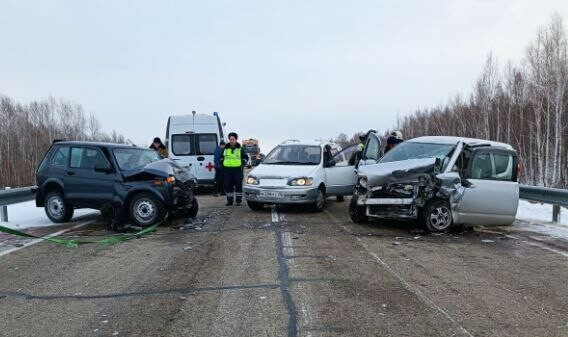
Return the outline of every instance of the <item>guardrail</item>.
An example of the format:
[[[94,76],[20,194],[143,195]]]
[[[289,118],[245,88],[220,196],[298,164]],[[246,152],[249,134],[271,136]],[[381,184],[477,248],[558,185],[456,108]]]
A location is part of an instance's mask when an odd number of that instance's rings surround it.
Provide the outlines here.
[[[522,199],[550,204],[554,205],[553,206],[552,222],[560,223],[561,206],[568,207],[568,190],[563,189],[535,186],[524,185],[520,185],[520,199]]]
[[[13,204],[19,203],[32,200],[35,198],[36,186],[32,186],[30,187],[24,187],[16,188],[12,189],[8,187],[4,190],[0,190],[0,222],[8,222],[8,213],[7,206]]]

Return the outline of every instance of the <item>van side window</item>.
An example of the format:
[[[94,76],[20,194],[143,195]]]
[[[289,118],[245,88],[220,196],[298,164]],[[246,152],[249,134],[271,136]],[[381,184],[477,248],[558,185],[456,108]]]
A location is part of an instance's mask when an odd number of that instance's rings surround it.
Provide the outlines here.
[[[174,155],[193,155],[193,148],[192,143],[193,139],[193,135],[185,134],[181,134],[177,135],[172,135],[172,151]]]
[[[513,181],[513,167],[514,162],[512,154],[502,153],[479,153],[474,157],[471,169],[471,178],[474,179],[498,180],[507,181]]]
[[[69,158],[69,147],[58,147],[54,152],[50,160],[50,165],[59,166],[65,166],[68,164]]]
[[[217,146],[217,135],[215,134],[197,134],[197,154],[200,155],[210,155],[214,154],[214,152]]]

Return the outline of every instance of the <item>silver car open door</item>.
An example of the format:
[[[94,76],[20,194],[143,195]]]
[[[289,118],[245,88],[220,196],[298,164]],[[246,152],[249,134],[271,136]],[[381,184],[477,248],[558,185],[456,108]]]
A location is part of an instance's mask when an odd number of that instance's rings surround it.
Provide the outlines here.
[[[371,132],[368,135],[364,150],[363,149],[362,157],[358,165],[369,165],[376,164],[382,156],[381,140],[375,133]]]

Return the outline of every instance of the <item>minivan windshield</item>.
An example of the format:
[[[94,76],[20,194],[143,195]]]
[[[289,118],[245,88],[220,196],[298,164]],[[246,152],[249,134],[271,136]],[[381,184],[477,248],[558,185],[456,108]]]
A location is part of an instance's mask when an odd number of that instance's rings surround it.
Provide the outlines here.
[[[157,152],[152,150],[139,148],[121,148],[119,149],[114,149],[113,152],[120,170],[131,170],[138,169],[142,168],[150,163],[161,160],[161,158]]]
[[[416,142],[403,142],[398,145],[385,154],[380,160],[379,163],[384,163],[411,159],[432,158],[438,158],[442,161],[450,152],[454,146],[453,144],[420,143]]]
[[[318,165],[321,160],[321,146],[299,145],[279,145],[270,152],[263,161],[263,164],[276,165]]]

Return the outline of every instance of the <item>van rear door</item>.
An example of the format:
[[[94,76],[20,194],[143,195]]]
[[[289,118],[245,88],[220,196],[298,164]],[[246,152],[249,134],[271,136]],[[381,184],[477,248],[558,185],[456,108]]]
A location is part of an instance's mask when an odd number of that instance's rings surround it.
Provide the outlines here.
[[[195,175],[195,172],[194,172],[196,164],[194,135],[189,133],[182,134],[172,134],[169,144],[170,149],[169,154],[170,158],[176,161],[180,166],[189,168],[191,172]]]
[[[196,154],[195,161],[194,170],[193,172],[199,183],[204,184],[213,184],[214,182],[215,175],[214,152],[219,142],[217,133],[202,133],[200,134],[194,134],[195,154]]]

